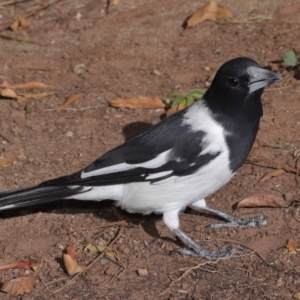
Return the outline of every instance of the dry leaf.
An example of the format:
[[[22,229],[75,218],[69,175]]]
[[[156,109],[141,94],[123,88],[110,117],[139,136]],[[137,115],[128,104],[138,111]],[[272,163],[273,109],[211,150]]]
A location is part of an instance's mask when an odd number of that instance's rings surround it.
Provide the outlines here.
[[[1,96],[6,98],[17,99],[19,97],[12,89],[8,88],[3,88],[5,89],[1,90]]]
[[[120,4],[121,0],[112,0],[112,4],[115,5],[115,6]]]
[[[20,276],[20,277],[10,280],[5,281],[2,286],[1,291],[5,292],[12,296],[15,296],[30,292],[31,292],[33,285],[36,280],[36,276]]]
[[[299,300],[300,298],[300,292],[296,292],[293,296],[293,298],[298,299]]]
[[[91,251],[94,252],[100,252],[100,253],[104,251],[105,251],[106,247],[107,246],[102,245],[99,245],[89,244],[86,248]]]
[[[0,167],[4,167],[9,166],[13,164],[13,160],[6,160],[0,159]]]
[[[29,21],[24,17],[20,16],[22,17],[20,17],[14,21],[13,22],[10,26],[10,27],[14,32],[18,32],[26,28],[30,25]]]
[[[71,257],[71,256],[67,254],[63,254],[63,259],[64,265],[69,275],[74,275],[85,270],[86,267],[77,263],[77,261]]]
[[[10,86],[10,83],[8,81],[4,80],[0,80],[0,88],[4,88]]]
[[[28,83],[13,85],[9,85],[10,90],[11,89],[24,90],[28,90],[42,88],[44,88],[51,87],[43,83],[39,82],[28,82]]]
[[[204,6],[196,11],[191,17],[187,19],[185,28],[188,28],[194,26],[207,20],[215,21],[224,17],[228,18],[232,17],[232,13],[228,10],[219,5],[216,1],[210,1]]]
[[[260,181],[260,183],[262,183],[273,177],[276,177],[281,175],[287,172],[284,171],[286,170],[280,169],[276,169],[278,170],[274,170],[270,172],[264,176],[263,177]]]
[[[118,257],[115,252],[114,250],[107,250],[106,249],[105,254],[108,258],[113,259]]]
[[[36,273],[38,273],[44,264],[43,262],[39,263],[35,263],[31,265],[31,269]]]
[[[118,98],[108,101],[111,106],[118,107],[123,107],[136,109],[151,108],[149,109],[161,108],[165,108],[166,105],[161,99],[153,97],[141,96],[137,96],[139,97],[132,98],[128,98],[122,99],[124,98]]]
[[[67,254],[70,255],[74,260],[75,258],[75,250],[73,245],[69,245],[66,249]]]
[[[24,269],[28,268],[33,264],[35,263],[35,260],[30,260],[26,261],[20,261],[0,266],[0,271],[8,269],[18,268],[20,269]]]
[[[73,103],[78,100],[82,98],[83,96],[83,94],[81,93],[77,93],[79,94],[74,94],[68,97],[68,98],[57,110],[57,112],[61,112],[60,111],[66,108]]]
[[[86,267],[77,263],[77,262],[75,259],[75,251],[73,246],[71,245],[67,247],[67,254],[63,254],[63,259],[64,265],[69,275],[74,275],[85,270]]]
[[[56,92],[42,92],[44,93],[29,94],[25,94],[21,96],[19,96],[18,95],[17,102],[20,103],[26,102],[32,99],[36,99],[56,94]]]
[[[179,105],[175,106],[174,107],[169,109],[166,114],[167,117],[185,108],[186,106],[184,104],[180,103]]]
[[[289,239],[289,240],[286,247],[289,252],[293,252],[297,249],[298,245],[296,241],[292,239]]]
[[[242,200],[238,203],[237,208],[250,207],[288,207],[289,203],[284,200],[281,196],[279,196],[272,194],[257,194],[246,198]]]

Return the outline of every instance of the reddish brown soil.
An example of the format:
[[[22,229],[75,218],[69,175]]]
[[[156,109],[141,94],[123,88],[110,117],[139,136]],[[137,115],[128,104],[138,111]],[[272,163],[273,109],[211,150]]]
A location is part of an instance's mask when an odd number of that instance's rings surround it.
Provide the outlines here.
[[[109,16],[105,14],[106,1],[86,0],[65,0],[53,5],[28,18],[31,23],[29,28],[17,35],[40,44],[24,43],[1,38],[1,78],[13,83],[39,81],[52,85],[59,94],[30,102],[32,114],[25,114],[24,105],[11,100],[3,100],[0,104],[1,131],[0,138],[2,159],[14,159],[14,165],[1,169],[0,179],[1,191],[33,185],[46,180],[77,171],[111,148],[139,134],[160,120],[164,110],[142,110],[116,109],[108,106],[106,102],[118,96],[129,97],[140,95],[164,97],[176,89],[185,92],[194,88],[204,88],[221,64],[230,58],[248,56],[280,73],[285,79],[277,88],[266,91],[263,96],[264,113],[253,154],[267,157],[283,165],[297,167],[292,152],[300,147],[300,93],[297,70],[287,69],[281,62],[282,54],[291,48],[300,53],[299,5],[297,0],[260,1],[256,0],[244,1],[224,0],[219,3],[231,10],[236,19],[246,22],[220,24],[208,22],[182,32],[181,23],[206,1],[164,0],[128,0],[110,8]],[[112,248],[119,253],[121,264],[104,258],[71,282],[62,264],[62,249],[71,244],[78,247],[101,241],[110,242],[120,229],[115,226],[73,233],[67,231],[111,224],[119,220],[109,201],[98,203],[67,201],[1,213],[0,264],[32,258],[43,264],[31,293],[23,295],[20,299],[209,299],[291,299],[300,289],[300,253],[285,253],[287,240],[291,238],[300,243],[299,185],[297,176],[291,172],[259,184],[260,178],[278,165],[262,161],[256,164],[245,164],[231,182],[207,200],[212,207],[244,217],[263,213],[268,219],[268,224],[262,228],[244,229],[228,229],[205,231],[204,227],[217,219],[188,209],[181,216],[181,227],[192,237],[207,248],[214,248],[226,243],[217,239],[229,239],[249,245],[266,259],[261,259],[255,252],[248,249],[239,251],[231,258],[214,262],[168,253],[182,244],[166,228],[159,216],[131,215],[121,211],[122,218],[131,218],[132,228],[124,228]],[[288,208],[260,208],[233,210],[232,205],[244,198],[259,193],[271,193],[284,196],[287,201],[294,200]],[[27,14],[46,2],[38,0],[7,6],[0,10],[2,27],[18,16]],[[57,113],[55,109],[61,105],[67,95],[83,92],[85,96],[65,111]],[[86,265],[95,259],[97,253],[77,251],[77,260]],[[1,281],[23,274],[25,270],[9,270],[0,272]],[[272,19],[253,22],[245,20],[250,14],[255,15],[272,15]],[[138,276],[137,269],[148,269],[148,276]],[[184,269],[198,266],[181,278]],[[8,294],[0,293],[0,299],[9,299]],[[52,294],[66,284],[71,284],[52,296]],[[80,72],[76,71],[79,64],[84,64]],[[3,30],[1,34],[16,35]]]

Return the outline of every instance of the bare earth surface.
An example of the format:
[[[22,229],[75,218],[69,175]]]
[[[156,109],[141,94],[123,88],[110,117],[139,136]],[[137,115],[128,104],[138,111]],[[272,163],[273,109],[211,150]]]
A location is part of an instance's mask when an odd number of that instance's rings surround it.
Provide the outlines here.
[[[163,97],[175,89],[184,92],[194,88],[205,88],[223,62],[238,56],[249,56],[283,76],[284,82],[264,92],[263,98],[264,115],[252,154],[266,157],[274,162],[263,161],[245,164],[229,184],[206,200],[211,206],[223,211],[245,217],[262,214],[268,217],[268,224],[262,228],[242,229],[226,229],[206,231],[204,226],[219,220],[188,208],[181,216],[181,226],[194,240],[211,249],[224,245],[226,240],[251,246],[237,252],[230,258],[214,262],[174,254],[170,256],[170,251],[182,245],[164,225],[159,215],[143,216],[113,211],[110,200],[100,203],[68,201],[0,213],[0,265],[21,260],[34,259],[43,263],[32,291],[17,299],[231,299],[291,299],[300,289],[300,252],[286,252],[287,241],[291,238],[300,243],[299,183],[297,175],[288,172],[263,183],[259,180],[279,164],[298,168],[292,153],[300,147],[300,89],[297,70],[286,68],[281,60],[284,53],[291,48],[300,54],[300,5],[297,0],[251,1],[224,0],[219,3],[233,12],[234,18],[231,23],[220,24],[207,22],[182,32],[181,23],[206,1],[164,0],[128,0],[110,8],[109,16],[105,14],[106,1],[86,0],[62,0],[29,17],[30,27],[17,35],[5,30],[2,34],[22,37],[39,44],[24,43],[1,38],[1,78],[13,84],[34,81],[40,81],[53,86],[58,94],[29,102],[32,114],[25,114],[24,105],[11,100],[2,100],[0,104],[0,158],[14,160],[13,165],[0,168],[0,191],[29,186],[79,170],[108,150],[146,130],[161,119],[164,110],[143,110],[117,109],[108,106],[107,101],[119,96],[132,97],[140,95]],[[86,271],[71,281],[62,264],[62,251],[71,243],[76,249],[76,259],[85,266],[98,257],[97,253],[82,249],[89,244],[110,243],[117,234],[117,239],[111,247],[119,256],[119,263],[104,256]],[[261,193],[269,193],[282,196],[292,204],[286,208],[245,208],[234,210],[233,205],[244,198]],[[2,28],[18,17],[36,10],[47,2],[40,0],[5,6],[0,10]],[[75,93],[84,93],[84,97],[61,113],[55,112],[68,96]],[[1,282],[32,271],[16,270],[0,271]],[[130,219],[131,228],[114,226],[120,218]],[[272,20],[248,21],[249,15],[272,16]],[[147,269],[148,276],[139,276],[138,269]],[[1,292],[0,299],[10,299],[9,295]],[[103,224],[111,227],[100,228]]]

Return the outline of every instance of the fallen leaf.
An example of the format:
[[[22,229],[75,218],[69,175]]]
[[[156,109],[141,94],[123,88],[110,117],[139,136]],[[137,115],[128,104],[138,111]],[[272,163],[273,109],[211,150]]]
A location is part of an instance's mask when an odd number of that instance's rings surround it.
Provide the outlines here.
[[[70,255],[66,254],[63,254],[63,259],[64,265],[69,275],[74,275],[85,270],[86,267],[77,263],[77,261],[73,259]]]
[[[289,252],[295,252],[296,248],[297,250],[298,245],[296,241],[292,239],[289,239],[289,240],[286,247]]]
[[[147,108],[151,109],[160,108],[165,108],[166,104],[160,99],[155,97],[139,96],[138,97],[130,98],[118,98],[108,101],[111,106],[116,107],[123,107],[135,109],[140,109]]]
[[[288,207],[289,203],[284,200],[281,196],[279,196],[272,194],[257,194],[246,198],[242,200],[238,203],[237,208],[248,207]]]
[[[18,268],[20,269],[24,269],[28,268],[37,261],[33,260],[29,260],[27,261],[21,261],[15,262],[0,266],[0,271],[8,269]]]
[[[35,263],[31,265],[31,269],[36,273],[39,272],[42,267],[43,267],[44,263],[42,262],[40,263]]]
[[[3,167],[9,166],[13,164],[13,160],[4,160],[0,159],[0,166]]]
[[[21,31],[26,28],[30,25],[29,21],[24,17],[22,16],[21,15],[18,19],[14,20],[12,24],[11,23],[10,27],[14,32],[18,32]]]
[[[263,177],[260,181],[260,183],[262,183],[273,177],[276,177],[281,175],[287,172],[284,171],[286,170],[280,169],[276,169],[278,170],[274,170],[268,173],[264,176]]]
[[[91,251],[94,252],[100,252],[100,253],[104,251],[105,251],[106,247],[107,246],[101,245],[89,244],[86,248]]]
[[[68,97],[66,101],[57,109],[57,112],[59,112],[64,109],[66,108],[73,103],[78,100],[82,98],[83,96],[83,94],[81,93],[77,93],[79,94],[74,94]]]
[[[114,250],[108,250],[108,248],[105,252],[105,254],[108,258],[113,259],[118,257],[118,256]]]
[[[10,86],[10,83],[9,82],[5,80],[1,80],[0,83],[0,88],[4,88]]]
[[[32,99],[36,99],[56,94],[56,92],[45,92],[41,93],[31,94],[26,94],[18,96],[17,101],[19,103],[27,102],[28,101]]]
[[[66,249],[68,255],[70,255],[74,260],[75,258],[75,250],[73,245],[69,245]]]
[[[12,89],[8,88],[3,88],[5,89],[1,90],[1,96],[6,98],[17,99],[19,97]]]
[[[184,104],[180,103],[181,104],[177,105],[176,106],[169,109],[166,114],[167,117],[185,108],[186,106]]]
[[[115,6],[120,4],[121,0],[112,0],[112,4],[115,5]]]
[[[28,90],[41,88],[45,88],[50,87],[50,86],[40,82],[28,82],[28,83],[13,85],[9,85],[10,90],[11,89],[24,90]]]
[[[33,285],[36,281],[36,277],[34,276],[21,276],[14,279],[5,281],[2,286],[1,291],[5,292],[12,296],[15,296],[31,292]]]
[[[296,292],[293,296],[294,298],[299,300],[300,298],[300,292]]]
[[[63,259],[64,265],[69,275],[74,275],[85,270],[86,267],[82,265],[79,264],[75,259],[75,252],[74,247],[70,245],[70,246],[67,247],[67,253],[65,254],[63,254]]]
[[[232,13],[228,10],[219,5],[217,2],[212,0],[213,1],[210,1],[201,8],[196,11],[193,15],[186,20],[186,24],[185,28],[189,28],[203,22],[207,20],[215,21],[222,18],[228,18],[232,17]]]

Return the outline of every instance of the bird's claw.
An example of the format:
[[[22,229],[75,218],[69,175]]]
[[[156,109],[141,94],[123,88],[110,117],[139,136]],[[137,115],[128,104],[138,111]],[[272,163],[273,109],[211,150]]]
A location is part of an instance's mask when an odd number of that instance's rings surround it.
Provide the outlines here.
[[[266,217],[262,215],[260,215],[250,218],[245,218],[245,219],[233,217],[232,219],[228,219],[227,222],[228,223],[217,223],[211,224],[206,226],[205,229],[225,228],[239,228],[256,227],[260,227],[267,224]]]

